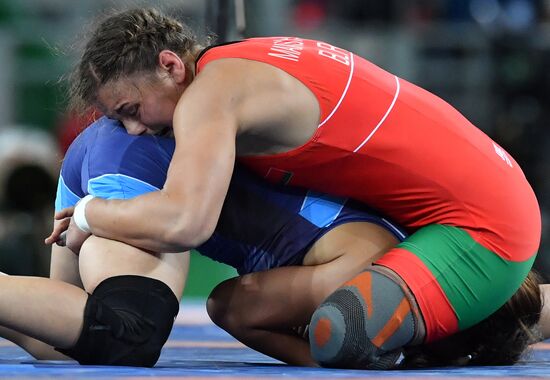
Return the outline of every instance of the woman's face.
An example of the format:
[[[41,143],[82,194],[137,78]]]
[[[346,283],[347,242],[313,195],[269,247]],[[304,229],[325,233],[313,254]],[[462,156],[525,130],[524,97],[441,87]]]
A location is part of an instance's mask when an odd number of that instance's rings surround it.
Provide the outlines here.
[[[103,113],[110,118],[121,121],[128,133],[133,135],[150,134],[163,134],[172,127],[172,119],[176,105],[183,91],[182,86],[176,83],[167,75],[162,76],[158,74],[142,74],[138,73],[130,76],[110,81],[103,86],[99,88],[97,96],[98,106]]]

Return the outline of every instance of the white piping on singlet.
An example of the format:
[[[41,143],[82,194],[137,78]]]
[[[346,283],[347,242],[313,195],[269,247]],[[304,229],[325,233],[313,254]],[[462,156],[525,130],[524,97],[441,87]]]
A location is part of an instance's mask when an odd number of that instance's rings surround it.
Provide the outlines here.
[[[87,189],[88,193],[92,193],[92,187],[91,189],[92,184],[96,182],[100,179],[104,177],[123,177],[128,178],[137,182],[143,184],[156,190],[156,191],[160,190],[159,188],[147,182],[134,177],[118,173],[107,173],[105,174],[91,178],[88,181]]]
[[[400,231],[398,227],[388,220],[384,218],[381,218],[381,220],[386,224],[386,228],[387,227],[393,231],[396,234],[402,238],[400,239],[405,239],[407,236]]]
[[[350,53],[350,72],[347,83],[341,97],[336,105],[332,111],[327,117],[324,121],[319,124],[318,127],[319,128],[325,124],[334,114],[337,110],[341,104],[346,95],[350,85],[353,76],[354,70],[354,58],[352,53]]]
[[[359,146],[357,146],[353,152],[355,153],[365,145],[384,122],[392,110],[395,104],[400,92],[400,84],[399,80],[397,76],[395,76],[396,84],[397,85],[395,94],[393,100],[385,114],[377,125],[372,131]]]
[[[63,187],[72,195],[76,198],[80,199],[83,197],[81,197],[75,193],[67,186],[65,181],[62,175],[60,175],[60,181]]]

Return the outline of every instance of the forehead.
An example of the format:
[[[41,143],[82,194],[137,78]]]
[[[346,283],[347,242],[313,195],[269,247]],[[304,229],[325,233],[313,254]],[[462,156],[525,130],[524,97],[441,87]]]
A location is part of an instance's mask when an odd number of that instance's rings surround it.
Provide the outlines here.
[[[108,114],[110,112],[117,106],[125,102],[137,101],[141,96],[141,92],[139,87],[139,83],[135,83],[138,78],[123,78],[109,81],[98,89],[97,94],[97,102],[99,107],[103,112]]]

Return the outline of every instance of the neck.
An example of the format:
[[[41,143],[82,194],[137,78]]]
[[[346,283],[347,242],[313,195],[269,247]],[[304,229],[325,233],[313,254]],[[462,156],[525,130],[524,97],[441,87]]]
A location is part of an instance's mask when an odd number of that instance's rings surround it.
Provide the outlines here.
[[[199,55],[204,48],[204,47],[200,45],[196,45],[183,57],[184,63],[188,71],[187,76],[189,78],[189,82],[191,82],[195,75],[196,65],[196,60]]]

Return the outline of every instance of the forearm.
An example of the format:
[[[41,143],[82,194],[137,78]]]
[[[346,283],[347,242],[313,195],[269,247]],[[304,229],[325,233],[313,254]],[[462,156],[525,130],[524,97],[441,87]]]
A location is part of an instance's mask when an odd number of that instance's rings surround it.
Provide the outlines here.
[[[68,283],[83,289],[79,271],[78,256],[73,253],[70,249],[53,244],[52,247],[50,269],[50,278],[56,280]]]
[[[318,365],[312,358],[310,352],[310,347],[308,341],[291,330],[287,331],[258,329],[246,329],[241,334],[233,331],[234,337],[251,348],[264,354],[291,365],[312,367]]]
[[[235,157],[235,141],[238,124],[233,114],[231,104],[227,104],[223,111],[220,104],[208,115],[196,113],[192,118],[187,111],[174,114],[174,134],[177,142],[162,190],[156,191],[127,200],[102,200],[94,199],[87,204],[85,215],[91,232],[97,236],[120,241],[152,252],[182,252],[198,246],[208,239],[216,227],[232,174]],[[199,107],[202,103],[190,105],[191,109]],[[76,207],[75,213],[83,208]]]
[[[185,205],[181,206],[162,191],[156,191],[128,200],[107,200],[95,198],[86,205],[85,215],[91,231],[94,235],[123,242],[136,247],[155,252],[182,252],[199,244],[200,234],[195,231],[196,225],[184,221],[188,219],[186,213],[193,213]]]

